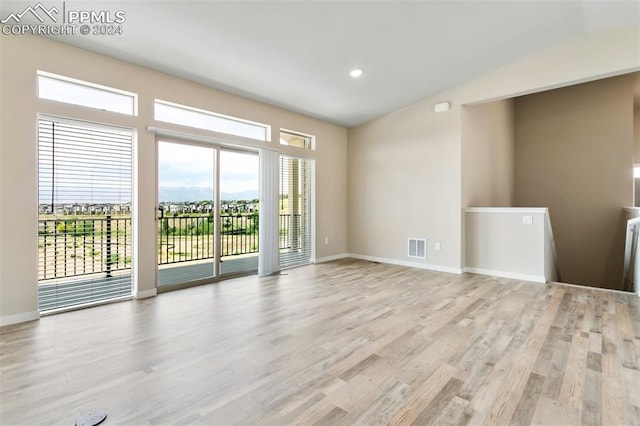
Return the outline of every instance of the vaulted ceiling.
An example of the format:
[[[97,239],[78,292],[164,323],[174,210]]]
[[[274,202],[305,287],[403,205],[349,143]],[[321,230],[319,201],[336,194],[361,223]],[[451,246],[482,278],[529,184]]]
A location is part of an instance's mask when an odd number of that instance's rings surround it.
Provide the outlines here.
[[[308,1],[290,2],[116,1],[66,2],[65,8],[122,11],[126,13],[122,36],[80,35],[51,37],[57,40],[254,99],[350,127],[359,124],[550,46],[585,33],[630,25],[639,25],[640,1],[469,1],[379,2],[357,1],[316,2]],[[34,2],[4,1],[0,4],[2,16],[22,10]],[[360,79],[349,78],[348,71],[357,66],[365,71]],[[44,1],[45,7],[61,3]]]

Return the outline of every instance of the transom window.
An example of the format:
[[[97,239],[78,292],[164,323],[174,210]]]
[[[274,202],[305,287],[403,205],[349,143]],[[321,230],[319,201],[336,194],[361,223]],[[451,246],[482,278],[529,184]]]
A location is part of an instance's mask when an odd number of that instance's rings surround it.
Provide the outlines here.
[[[315,149],[315,139],[313,136],[281,129],[280,132],[280,144],[290,146],[311,150]]]
[[[270,126],[263,124],[249,121],[187,106],[160,100],[155,100],[154,109],[154,116],[155,120],[212,131],[244,137],[264,141],[268,140]]]
[[[39,98],[61,102],[134,116],[137,115],[137,94],[109,87],[75,79],[42,71],[37,71],[38,85],[38,94]]]

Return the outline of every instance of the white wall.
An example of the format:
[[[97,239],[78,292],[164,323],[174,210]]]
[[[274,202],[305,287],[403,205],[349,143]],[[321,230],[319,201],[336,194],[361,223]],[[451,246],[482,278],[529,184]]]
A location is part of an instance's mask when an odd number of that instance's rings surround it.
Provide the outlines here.
[[[504,208],[470,208],[465,211],[466,247],[466,271],[471,272],[546,283],[547,277],[545,235],[546,225],[545,221],[546,209]],[[532,224],[523,224],[524,216],[531,217]]]
[[[429,240],[429,259],[421,263],[454,269],[463,267],[461,231],[463,225],[462,206],[462,134],[461,105],[501,99],[640,69],[640,32],[638,26],[589,34],[535,54],[466,83],[426,98],[419,102],[349,130],[349,253],[407,262],[406,241],[407,236],[424,237]],[[452,110],[435,114],[433,104],[446,100],[452,102]],[[432,244],[436,241],[442,242],[442,250],[436,253]]]
[[[1,73],[0,78],[0,198],[0,324],[37,318],[37,181],[36,118],[38,113],[43,113],[126,126],[138,131],[137,159],[137,208],[139,216],[137,223],[137,281],[139,294],[152,294],[155,289],[156,251],[155,209],[156,177],[155,164],[156,148],[154,135],[144,130],[150,125],[201,134],[205,133],[153,121],[153,100],[158,98],[272,125],[272,139],[277,141],[279,127],[316,135],[317,150],[310,153],[316,160],[316,258],[346,254],[347,242],[347,130],[341,127],[150,70],[42,38],[31,36],[4,36],[0,38]],[[36,70],[42,70],[134,92],[139,94],[139,116],[132,117],[37,99]],[[296,148],[284,147],[284,152],[301,153]],[[255,142],[254,147],[261,147],[266,143]],[[324,245],[324,237],[328,237],[329,244]]]

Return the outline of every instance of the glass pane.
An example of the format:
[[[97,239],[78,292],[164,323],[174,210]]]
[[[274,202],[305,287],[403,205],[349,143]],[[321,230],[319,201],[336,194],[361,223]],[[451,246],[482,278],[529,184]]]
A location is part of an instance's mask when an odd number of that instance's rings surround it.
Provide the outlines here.
[[[231,274],[257,271],[258,263],[259,184],[259,157],[255,154],[243,153],[228,151],[221,151],[220,156],[221,225],[221,274]]]
[[[94,87],[89,84],[86,85],[79,82],[65,80],[64,78],[57,78],[50,76],[38,75],[38,94],[40,98],[62,102],[130,115],[135,115],[136,100],[136,96],[132,94],[119,93],[118,91],[111,91],[107,88]]]
[[[214,190],[215,166],[215,150],[210,148],[165,142],[160,142],[158,148],[158,176],[159,182],[158,195],[160,219],[158,221],[158,274],[159,286],[169,286],[214,277],[215,273],[215,194]]]
[[[157,120],[197,128],[249,138],[265,141],[267,138],[267,128],[266,126],[224,116],[215,113],[160,101],[155,102],[154,118]]]
[[[314,149],[313,144],[313,136],[304,135],[286,131],[281,130],[280,135],[280,144],[285,145],[306,149]]]

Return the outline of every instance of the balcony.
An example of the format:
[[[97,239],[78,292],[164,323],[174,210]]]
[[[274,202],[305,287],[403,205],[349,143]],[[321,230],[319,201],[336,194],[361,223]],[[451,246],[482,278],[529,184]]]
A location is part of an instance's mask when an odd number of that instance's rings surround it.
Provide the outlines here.
[[[131,218],[113,215],[79,216],[69,215],[62,218],[48,219],[43,216],[39,221],[38,233],[39,267],[39,304],[42,311],[93,301],[127,296],[131,294],[132,236]],[[175,281],[179,277],[206,277],[212,275],[216,248],[214,214],[190,214],[182,216],[161,218],[158,222],[158,244],[159,286]],[[221,267],[222,275],[257,269],[259,218],[257,214],[221,215],[220,237]],[[281,214],[279,218],[279,246],[282,253],[291,249],[290,241],[298,241],[299,236],[293,236],[291,227],[292,215]],[[61,303],[61,294],[65,295]]]

